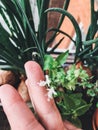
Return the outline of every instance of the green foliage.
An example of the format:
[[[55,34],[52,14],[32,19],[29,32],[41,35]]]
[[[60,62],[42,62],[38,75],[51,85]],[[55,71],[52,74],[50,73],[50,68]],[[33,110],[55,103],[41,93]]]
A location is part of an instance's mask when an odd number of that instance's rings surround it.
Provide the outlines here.
[[[77,70],[75,63],[79,60],[89,66],[92,70],[97,68],[98,64],[98,40],[95,36],[98,30],[98,11],[94,11],[94,0],[91,0],[91,23],[88,30],[86,37],[84,41],[82,41],[82,34],[77,21],[75,19],[67,10],[70,2],[70,0],[65,0],[63,8],[49,8],[50,0],[36,0],[37,4],[38,17],[39,21],[38,26],[38,31],[35,27],[35,22],[34,15],[31,10],[32,7],[30,5],[29,0],[0,0],[0,17],[2,17],[4,24],[0,23],[0,69],[8,70],[12,70],[20,73],[24,73],[24,65],[26,61],[31,60],[36,60],[41,66],[44,71],[48,71],[49,80],[51,81],[47,87],[52,88],[58,93],[54,96],[57,106],[61,113],[62,117],[67,119],[79,126],[81,125],[79,118],[79,116],[83,115],[93,104],[92,103],[95,97],[98,98],[98,86],[97,81],[91,83],[91,79],[94,77],[89,77],[85,70],[81,67]],[[67,59],[69,55],[69,50],[61,54],[55,59],[50,54],[55,53],[55,49],[60,45],[64,38],[60,39],[52,49],[49,52],[48,49],[55,39],[59,33],[62,33],[72,41],[74,42],[76,48],[74,64],[65,72],[63,66]],[[72,37],[65,32],[59,29],[60,28],[65,17],[69,19],[73,26],[76,34],[76,38],[74,41]],[[50,12],[55,12],[60,13],[61,16],[58,22],[57,28],[51,27],[53,28],[48,28],[48,13],[52,13]],[[84,93],[81,92],[85,92],[87,96],[91,97],[91,101],[87,102],[83,99]],[[52,31],[53,34],[50,39],[49,38],[47,42],[47,34]],[[94,42],[95,46],[92,48]],[[98,102],[97,105],[98,108]],[[95,83],[96,82],[96,86]]]
[[[98,19],[98,10],[95,10],[95,5],[94,7],[95,0],[90,0],[90,9],[91,15],[90,13],[91,17],[90,22],[91,20],[91,22],[89,26],[88,31],[84,40],[80,42],[82,43],[79,43],[83,45],[82,46],[81,50],[78,54],[76,58],[76,59],[80,58],[79,59],[84,62],[89,66],[92,71],[93,71],[94,68],[97,69],[98,63],[98,38],[97,34],[98,30],[98,21],[97,23]]]
[[[61,114],[64,119],[67,119],[74,123],[76,126],[80,127],[81,125],[81,123],[79,119],[80,116],[85,114],[89,109],[92,105],[92,102],[94,98],[98,96],[98,87],[95,86],[95,84],[90,82],[92,78],[93,77],[89,77],[89,76],[85,70],[81,67],[77,69],[75,64],[71,65],[67,70],[66,73],[62,65],[62,61],[66,61],[68,57],[68,51],[67,51],[62,55],[63,54],[59,55],[55,60],[52,56],[48,55],[46,55],[45,58],[44,70],[48,70],[48,74],[50,82],[50,83],[48,86],[48,88],[54,88],[55,92],[57,92],[56,96],[54,93],[54,98],[56,98],[56,101],[55,99],[58,108],[59,108]],[[83,91],[85,91],[87,97],[88,95],[91,99],[88,104],[84,98],[83,100]],[[60,56],[60,61],[59,59]]]
[[[79,127],[83,126],[82,125],[80,121],[79,116],[83,115],[83,114],[88,111],[92,104],[89,104],[84,101],[82,97],[82,93],[74,93],[76,94],[71,93],[67,94],[63,92],[62,97],[62,101],[61,99],[58,103],[57,101],[57,105],[60,111],[63,118],[66,119],[70,121],[74,124]]]
[[[47,30],[53,31],[48,28],[48,13],[45,13],[45,10],[49,8],[49,6],[50,0],[36,0],[37,4],[38,16],[37,16],[39,20],[38,26],[38,30],[35,29],[35,24],[33,15],[29,1],[25,0],[19,0],[21,1],[13,0],[1,0],[0,3],[0,18],[1,16],[5,24],[0,23],[0,68],[2,69],[18,71],[21,73],[24,73],[24,63],[29,60],[32,60],[32,53],[34,52],[38,53],[38,57],[35,57],[35,59],[42,67],[43,69],[44,61],[44,55],[48,53],[49,54],[53,52],[61,42],[63,39],[59,41],[58,42],[54,49],[49,52],[47,52],[47,49],[53,41],[57,34],[64,18],[64,15],[62,15],[60,20],[58,23],[57,29],[54,29],[54,33],[52,37],[47,42],[46,39],[47,34],[49,31]],[[69,0],[68,0],[64,2],[64,10],[66,10],[67,9],[69,4]]]
[[[98,16],[98,12],[94,10],[94,0],[91,0],[91,24],[90,24],[86,38],[83,42],[82,40],[82,36],[81,31],[77,22],[73,16],[67,11],[68,5],[69,7],[70,0],[68,0],[64,1],[64,5],[63,9],[59,8],[49,8],[49,6],[50,0],[37,0],[38,17],[39,19],[38,29],[36,32],[33,14],[31,10],[31,7],[29,1],[25,0],[19,0],[21,1],[13,0],[8,0],[10,1],[5,0],[1,0],[0,3],[0,15],[3,19],[7,29],[0,23],[0,47],[1,51],[0,56],[0,68],[5,69],[10,69],[19,71],[24,72],[24,63],[29,60],[32,60],[32,52],[36,52],[39,53],[39,57],[40,58],[36,59],[42,67],[43,69],[44,61],[44,55],[48,53],[48,54],[53,53],[55,49],[56,49],[63,39],[60,39],[56,45],[51,50],[47,52],[47,49],[53,41],[56,36],[57,36],[57,32],[63,33],[65,35],[71,39],[74,43],[76,47],[75,60],[76,62],[78,59],[88,64],[93,70],[92,66],[96,66],[97,68],[98,55],[97,57],[98,51],[97,53],[98,49],[97,41],[98,43],[98,38],[95,38],[95,35],[98,29],[97,21],[98,19],[97,14]],[[76,34],[76,38],[74,41],[67,33],[60,30],[60,27],[62,23],[65,16],[70,20],[75,30]],[[50,28],[52,29],[47,28],[48,22],[48,13],[52,13],[50,12],[56,12],[61,14],[61,16],[57,26],[57,28]],[[52,31],[54,32],[52,37],[47,41],[46,40],[47,33],[51,31]],[[92,49],[93,42],[95,45],[94,49]],[[94,61],[96,62],[92,65],[92,61],[93,63]],[[12,57],[13,53],[15,55]]]
[[[65,51],[67,52],[63,53],[56,58],[56,60],[50,55],[45,55],[44,60],[45,61],[44,64],[44,70],[48,70],[55,69],[56,66],[56,68],[62,66],[66,61],[68,57],[69,51]]]

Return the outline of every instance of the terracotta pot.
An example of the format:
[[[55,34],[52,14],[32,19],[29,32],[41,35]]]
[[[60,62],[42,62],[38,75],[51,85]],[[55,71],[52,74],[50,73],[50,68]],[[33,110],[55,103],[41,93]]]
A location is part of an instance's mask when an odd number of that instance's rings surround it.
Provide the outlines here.
[[[98,130],[98,108],[97,108],[94,113],[92,121],[93,129],[94,130]]]

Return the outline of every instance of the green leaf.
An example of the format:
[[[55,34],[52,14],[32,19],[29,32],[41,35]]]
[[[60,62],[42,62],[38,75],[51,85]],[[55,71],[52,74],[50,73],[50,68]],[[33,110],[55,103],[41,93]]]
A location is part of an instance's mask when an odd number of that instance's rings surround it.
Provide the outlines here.
[[[54,50],[59,46],[62,41],[63,41],[64,37],[62,38],[58,41],[59,42],[55,44],[53,48],[52,46],[52,48],[49,52],[48,50],[48,54],[50,54],[54,53]],[[49,46],[48,44],[45,48],[47,50]]]
[[[98,42],[98,38],[95,39],[86,41],[83,42],[84,46],[89,46],[93,44],[93,43],[97,43]]]
[[[56,60],[61,67],[64,63],[65,63],[67,58],[68,58],[69,52],[70,51],[66,51],[66,52],[59,55],[56,59]]]
[[[96,106],[98,109],[98,103],[97,101]]]
[[[57,32],[59,31],[56,31],[59,30],[62,24],[65,17],[65,15],[61,15],[59,21],[58,20],[57,30],[56,30],[48,41],[47,44],[48,47],[53,41],[57,35]],[[65,0],[63,6],[63,10],[67,10],[68,6],[69,6],[70,0]]]
[[[80,53],[80,51],[82,48],[82,38],[81,31],[77,22],[73,16],[67,11],[63,9],[59,8],[50,8],[45,11],[46,12],[52,12],[50,11],[58,12],[63,15],[69,18],[70,22],[71,21],[76,32],[76,47],[75,60],[75,62],[77,58],[79,53]]]
[[[45,55],[44,58],[44,68],[43,69],[45,70],[49,70],[53,68],[54,59],[53,58],[51,55]]]
[[[95,97],[96,95],[94,89],[88,89],[87,92],[88,95],[92,97]]]
[[[88,104],[84,103],[84,105],[80,104],[82,105],[76,109],[75,112],[78,116],[80,116],[84,114],[88,111],[92,104]],[[83,100],[82,103],[84,102]]]
[[[14,54],[17,55],[17,51],[18,51],[17,47],[15,47],[15,45],[11,42],[10,38],[10,34],[5,30],[1,24],[0,25],[0,46],[4,47],[2,48],[5,49],[12,55]]]

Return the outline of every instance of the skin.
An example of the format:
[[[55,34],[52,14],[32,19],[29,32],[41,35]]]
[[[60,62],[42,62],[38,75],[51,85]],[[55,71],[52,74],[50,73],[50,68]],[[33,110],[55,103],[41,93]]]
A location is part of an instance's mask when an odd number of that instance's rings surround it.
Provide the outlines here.
[[[39,85],[40,80],[44,80],[44,75],[42,70],[41,69],[41,68],[36,62],[32,61],[28,61],[25,65],[25,69],[27,76],[27,80],[26,82],[31,100],[32,103],[36,112],[38,118],[36,118],[18,93],[11,85],[6,84],[1,86],[0,89],[0,97],[3,108],[6,115],[10,124],[12,130],[82,130],[78,128],[77,128],[67,121],[63,122],[61,118],[60,114],[55,104],[53,99],[52,98],[49,102],[47,99],[48,99],[47,95],[47,91],[45,86],[41,87]]]

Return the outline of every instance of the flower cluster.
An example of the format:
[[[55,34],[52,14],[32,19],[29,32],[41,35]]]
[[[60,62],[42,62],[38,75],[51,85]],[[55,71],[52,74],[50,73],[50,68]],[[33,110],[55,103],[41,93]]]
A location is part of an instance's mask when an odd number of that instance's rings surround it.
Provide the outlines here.
[[[47,95],[48,97],[48,101],[50,101],[50,99],[53,99],[53,95],[57,95],[57,94],[53,87],[49,87],[51,86],[50,82],[51,84],[51,81],[48,75],[45,75],[45,79],[47,80],[44,81],[40,80],[39,84],[38,82],[39,86],[44,87],[42,86],[47,86],[47,91],[48,91]]]

